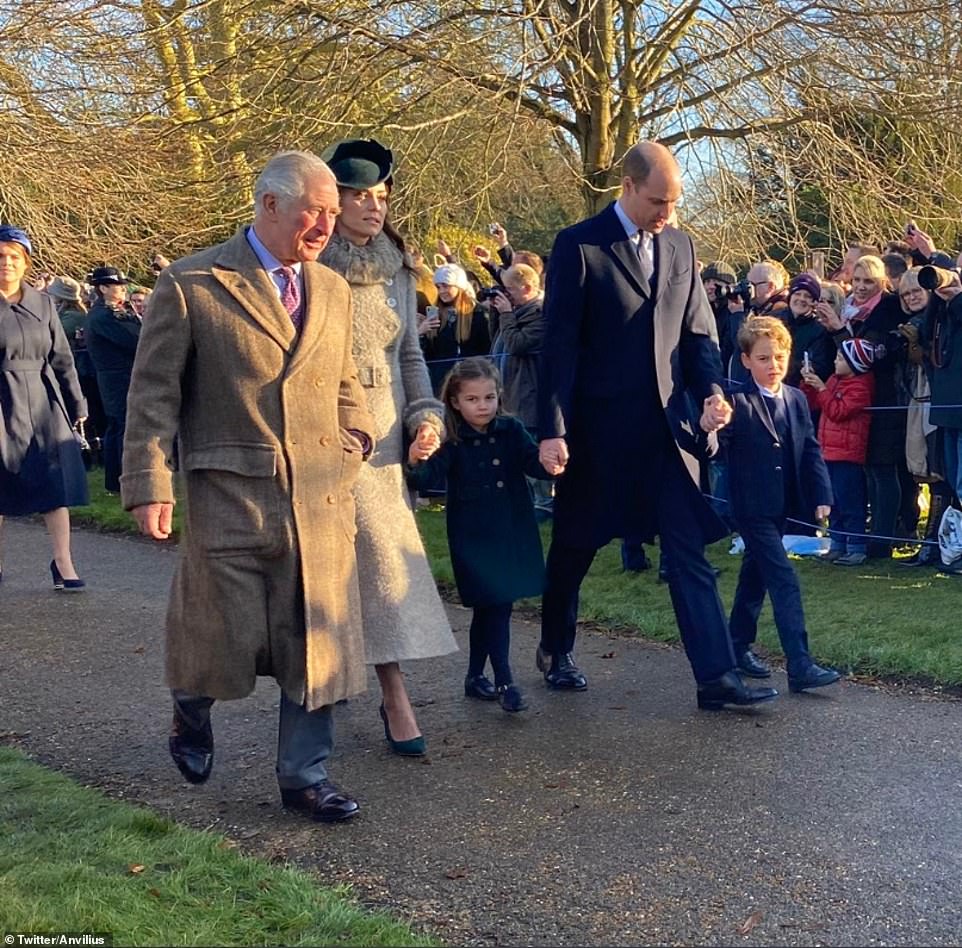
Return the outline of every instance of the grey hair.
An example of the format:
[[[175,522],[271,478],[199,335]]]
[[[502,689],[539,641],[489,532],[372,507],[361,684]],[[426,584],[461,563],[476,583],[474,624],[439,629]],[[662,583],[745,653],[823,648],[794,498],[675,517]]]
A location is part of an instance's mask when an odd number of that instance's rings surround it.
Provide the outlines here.
[[[257,179],[254,188],[254,207],[256,212],[264,195],[272,194],[285,203],[298,199],[304,194],[307,181],[314,176],[323,175],[334,181],[334,176],[325,162],[312,153],[304,151],[287,151],[275,154],[264,167]]]

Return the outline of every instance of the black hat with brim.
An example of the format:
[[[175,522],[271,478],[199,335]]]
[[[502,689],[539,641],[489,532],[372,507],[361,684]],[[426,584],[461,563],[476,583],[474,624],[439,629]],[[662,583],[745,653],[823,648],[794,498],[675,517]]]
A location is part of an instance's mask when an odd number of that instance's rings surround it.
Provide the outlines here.
[[[107,285],[126,285],[128,281],[127,278],[121,271],[113,267],[105,266],[95,268],[91,273],[88,279],[89,283],[94,286]]]
[[[393,153],[375,140],[355,139],[343,141],[326,149],[321,156],[335,176],[338,186],[360,190],[365,190],[383,182],[390,184],[393,167]]]

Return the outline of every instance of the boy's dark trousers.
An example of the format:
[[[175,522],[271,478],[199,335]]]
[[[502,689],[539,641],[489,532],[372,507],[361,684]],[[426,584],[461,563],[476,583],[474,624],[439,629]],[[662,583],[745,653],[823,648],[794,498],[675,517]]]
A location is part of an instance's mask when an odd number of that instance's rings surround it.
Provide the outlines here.
[[[787,660],[788,675],[802,674],[811,663],[799,581],[782,543],[786,523],[785,518],[739,516],[740,534],[746,545],[729,624],[734,652],[737,657],[752,648],[757,636],[757,623],[766,592],[771,600],[780,643]]]
[[[470,647],[468,677],[475,677],[483,674],[487,659],[490,657],[496,688],[512,684],[513,679],[509,661],[510,639],[510,622],[513,603],[493,605],[474,607],[470,630]]]

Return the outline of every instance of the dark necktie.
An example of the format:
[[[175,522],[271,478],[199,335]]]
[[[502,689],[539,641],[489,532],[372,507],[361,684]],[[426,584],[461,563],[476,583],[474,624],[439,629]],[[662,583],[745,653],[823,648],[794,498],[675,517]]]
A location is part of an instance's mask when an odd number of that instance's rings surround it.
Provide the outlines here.
[[[292,267],[282,266],[277,270],[284,278],[286,282],[281,292],[281,301],[289,315],[295,328],[299,331],[301,324],[301,304],[299,283],[297,273]]]

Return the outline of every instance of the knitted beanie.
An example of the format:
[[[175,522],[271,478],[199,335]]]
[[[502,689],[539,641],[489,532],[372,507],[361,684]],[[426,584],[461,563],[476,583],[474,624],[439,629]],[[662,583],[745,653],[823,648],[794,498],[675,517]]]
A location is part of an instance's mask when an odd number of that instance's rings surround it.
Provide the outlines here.
[[[877,347],[872,343],[862,338],[851,338],[843,341],[840,348],[842,355],[855,374],[864,374],[871,370],[877,354]]]
[[[789,286],[789,298],[797,291],[802,290],[807,291],[814,301],[818,302],[821,295],[821,286],[819,280],[812,273],[804,272],[793,278]]]

